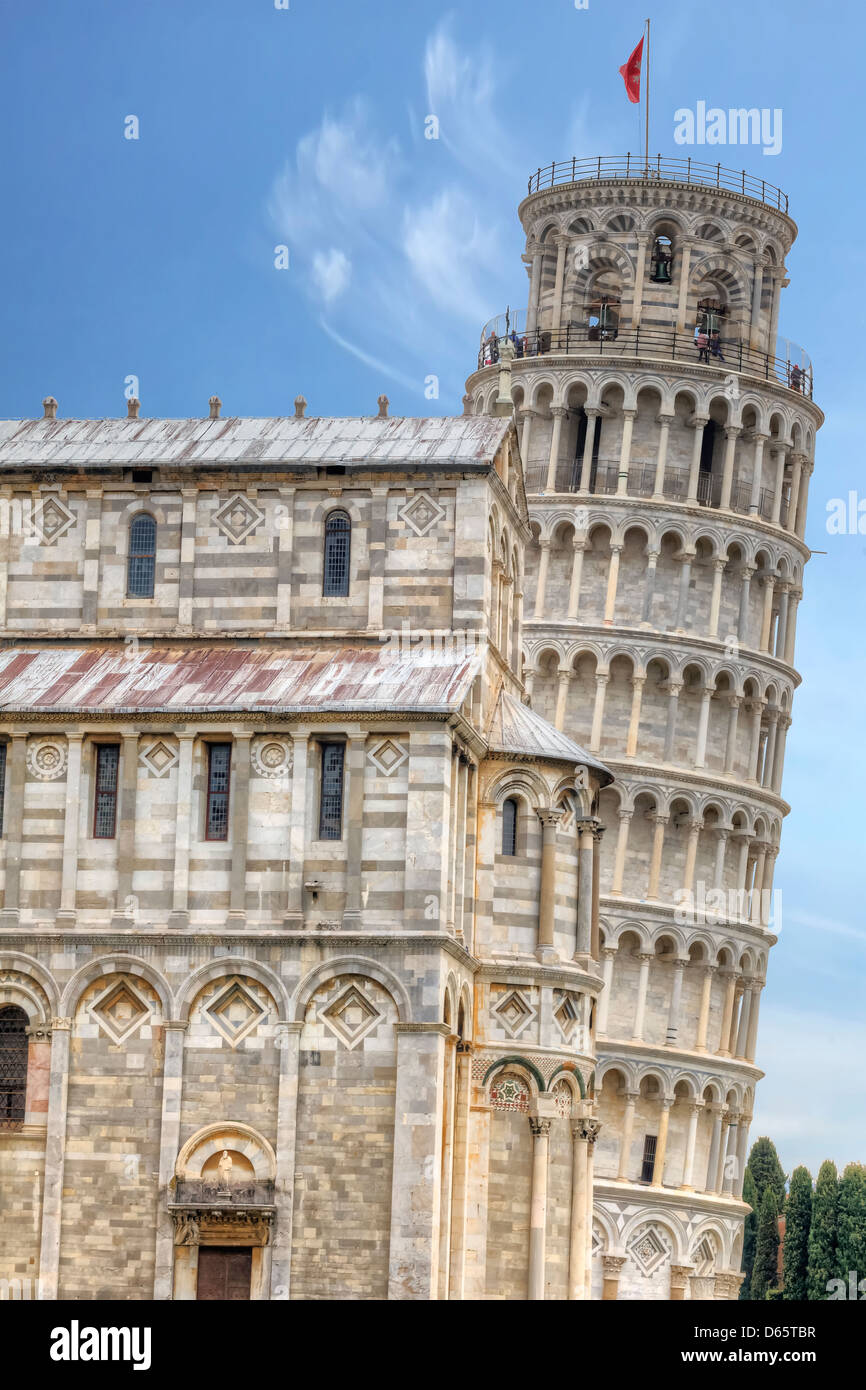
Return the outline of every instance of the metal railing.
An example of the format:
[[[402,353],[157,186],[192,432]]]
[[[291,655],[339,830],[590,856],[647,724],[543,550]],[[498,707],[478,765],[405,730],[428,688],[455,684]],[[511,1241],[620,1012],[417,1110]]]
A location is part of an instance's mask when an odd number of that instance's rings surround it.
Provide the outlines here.
[[[606,461],[593,466],[590,471],[588,495],[610,496],[618,493],[619,471],[617,463]],[[624,496],[646,498],[655,494],[655,467],[641,463],[629,469]],[[686,503],[688,499],[689,468],[667,466],[663,480],[663,496],[665,500]],[[721,504],[722,474],[702,471],[697,478],[696,503],[704,507],[719,508]],[[558,493],[580,493],[581,459],[559,463],[555,471],[554,491]],[[525,471],[525,487],[528,494],[541,494],[547,491],[548,468],[547,464],[535,464]],[[746,515],[751,513],[751,483],[734,483],[731,491],[730,510]],[[757,503],[756,517],[768,522],[772,520],[775,490],[770,488],[760,488]],[[780,525],[787,526],[789,497],[783,496],[780,508]]]
[[[694,334],[677,332],[676,328],[648,327],[624,328],[571,324],[555,329],[524,327],[526,311],[509,311],[486,324],[478,356],[478,369],[499,364],[505,351],[516,361],[544,356],[563,356],[653,359],[659,361],[678,361],[712,367],[725,374],[741,373],[780,385],[811,399],[813,391],[813,373],[810,359],[799,346],[786,339],[777,339],[777,347],[783,347],[782,356],[762,351],[740,341],[720,340],[717,353],[697,347]]]
[[[664,157],[660,154],[647,157],[628,154],[556,161],[545,167],[540,167],[528,179],[528,193],[532,194],[559,184],[587,181],[638,179],[674,182],[732,191],[754,199],[787,214],[789,197],[773,184],[750,175],[744,170],[737,171],[715,164],[700,162],[689,157],[681,158]]]
[[[224,1186],[215,1181],[200,1180],[178,1180],[170,1205],[199,1207],[204,1206],[218,1208],[244,1206],[271,1206],[274,1202],[274,1180],[251,1182],[235,1182]]]

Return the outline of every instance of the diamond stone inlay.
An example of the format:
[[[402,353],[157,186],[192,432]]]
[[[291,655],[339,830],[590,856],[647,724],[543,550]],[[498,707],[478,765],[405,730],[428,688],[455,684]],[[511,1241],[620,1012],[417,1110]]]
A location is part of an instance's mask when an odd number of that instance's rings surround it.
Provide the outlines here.
[[[264,514],[251,500],[240,494],[235,494],[217,510],[214,516],[215,523],[233,544],[238,544],[245,540],[265,519]]]
[[[535,1015],[535,1009],[530,1006],[522,994],[515,990],[511,990],[494,1011],[508,1034],[512,1037],[517,1037],[525,1028]]]
[[[579,1022],[579,1014],[573,998],[570,994],[565,994],[558,1006],[554,1011],[554,1017],[565,1039],[570,1042]]]
[[[178,754],[176,749],[163,740],[157,740],[146,748],[141,754],[139,760],[155,777],[160,778],[166,775],[178,763]]]
[[[267,1017],[267,1011],[238,978],[233,978],[207,1007],[205,1011],[212,1024],[233,1048]]]
[[[151,1007],[126,976],[113,981],[87,1010],[103,1032],[116,1044],[122,1043],[135,1033],[151,1015]]]
[[[629,1254],[645,1276],[651,1275],[668,1256],[669,1250],[655,1227],[644,1227],[630,1243],[627,1248]]]
[[[426,535],[445,515],[445,511],[437,501],[425,493],[418,493],[398,510],[398,517],[404,521],[419,537]]]
[[[406,761],[409,755],[405,746],[389,737],[369,752],[368,759],[384,776],[389,777]]]
[[[357,985],[350,983],[320,1015],[322,1021],[337,1038],[350,1050],[354,1049],[379,1022],[385,1016],[360,989]]]
[[[75,524],[75,515],[57,498],[52,496],[38,506],[33,513],[33,531],[38,542],[45,545],[52,545]]]

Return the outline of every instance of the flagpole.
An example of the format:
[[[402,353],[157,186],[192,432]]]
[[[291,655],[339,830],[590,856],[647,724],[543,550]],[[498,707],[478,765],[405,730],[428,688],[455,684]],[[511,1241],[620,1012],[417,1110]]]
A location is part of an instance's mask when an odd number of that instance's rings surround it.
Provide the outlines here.
[[[650,93],[650,18],[646,19],[646,63],[645,86],[645,116],[646,120],[645,133],[645,170],[648,177],[649,157],[649,115]]]

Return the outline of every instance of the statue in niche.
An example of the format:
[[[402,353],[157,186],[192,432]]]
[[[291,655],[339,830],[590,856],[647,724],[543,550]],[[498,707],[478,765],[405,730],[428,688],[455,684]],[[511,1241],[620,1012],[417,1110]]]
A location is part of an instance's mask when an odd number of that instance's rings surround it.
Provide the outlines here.
[[[221,1189],[230,1187],[233,1162],[231,1157],[226,1148],[222,1152],[218,1165],[218,1169]]]

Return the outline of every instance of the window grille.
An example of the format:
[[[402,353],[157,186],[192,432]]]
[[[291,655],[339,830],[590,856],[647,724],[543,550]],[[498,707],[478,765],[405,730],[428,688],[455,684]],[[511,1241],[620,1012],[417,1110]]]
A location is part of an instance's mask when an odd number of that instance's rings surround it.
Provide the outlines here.
[[[9,1005],[0,1008],[0,1130],[18,1128],[24,1123],[28,1059],[27,1014],[19,1006]]]
[[[641,1174],[641,1182],[651,1183],[653,1178],[655,1165],[657,1139],[657,1135],[645,1135]]]
[[[209,744],[208,755],[208,777],[206,835],[206,840],[228,840],[228,815],[231,751],[231,743]]]
[[[6,773],[7,747],[5,743],[0,743],[0,837],[3,834],[5,821],[5,791]]]
[[[515,799],[509,798],[503,803],[502,820],[502,854],[508,856],[515,856],[517,852],[517,803]]]
[[[94,804],[94,823],[93,834],[94,838],[114,839],[116,827],[117,788],[119,761],[119,745],[99,745],[96,750],[96,786]]]
[[[344,767],[344,744],[328,743],[321,746],[321,782],[320,795],[319,838],[323,840],[340,840],[342,833]]]
[[[128,578],[128,596],[150,598],[154,596],[156,545],[156,524],[153,518],[146,514],[140,514],[134,518],[130,526],[129,537]]]
[[[342,511],[334,511],[328,516],[325,527],[323,584],[323,596],[349,596],[350,564],[351,523],[348,514]]]

